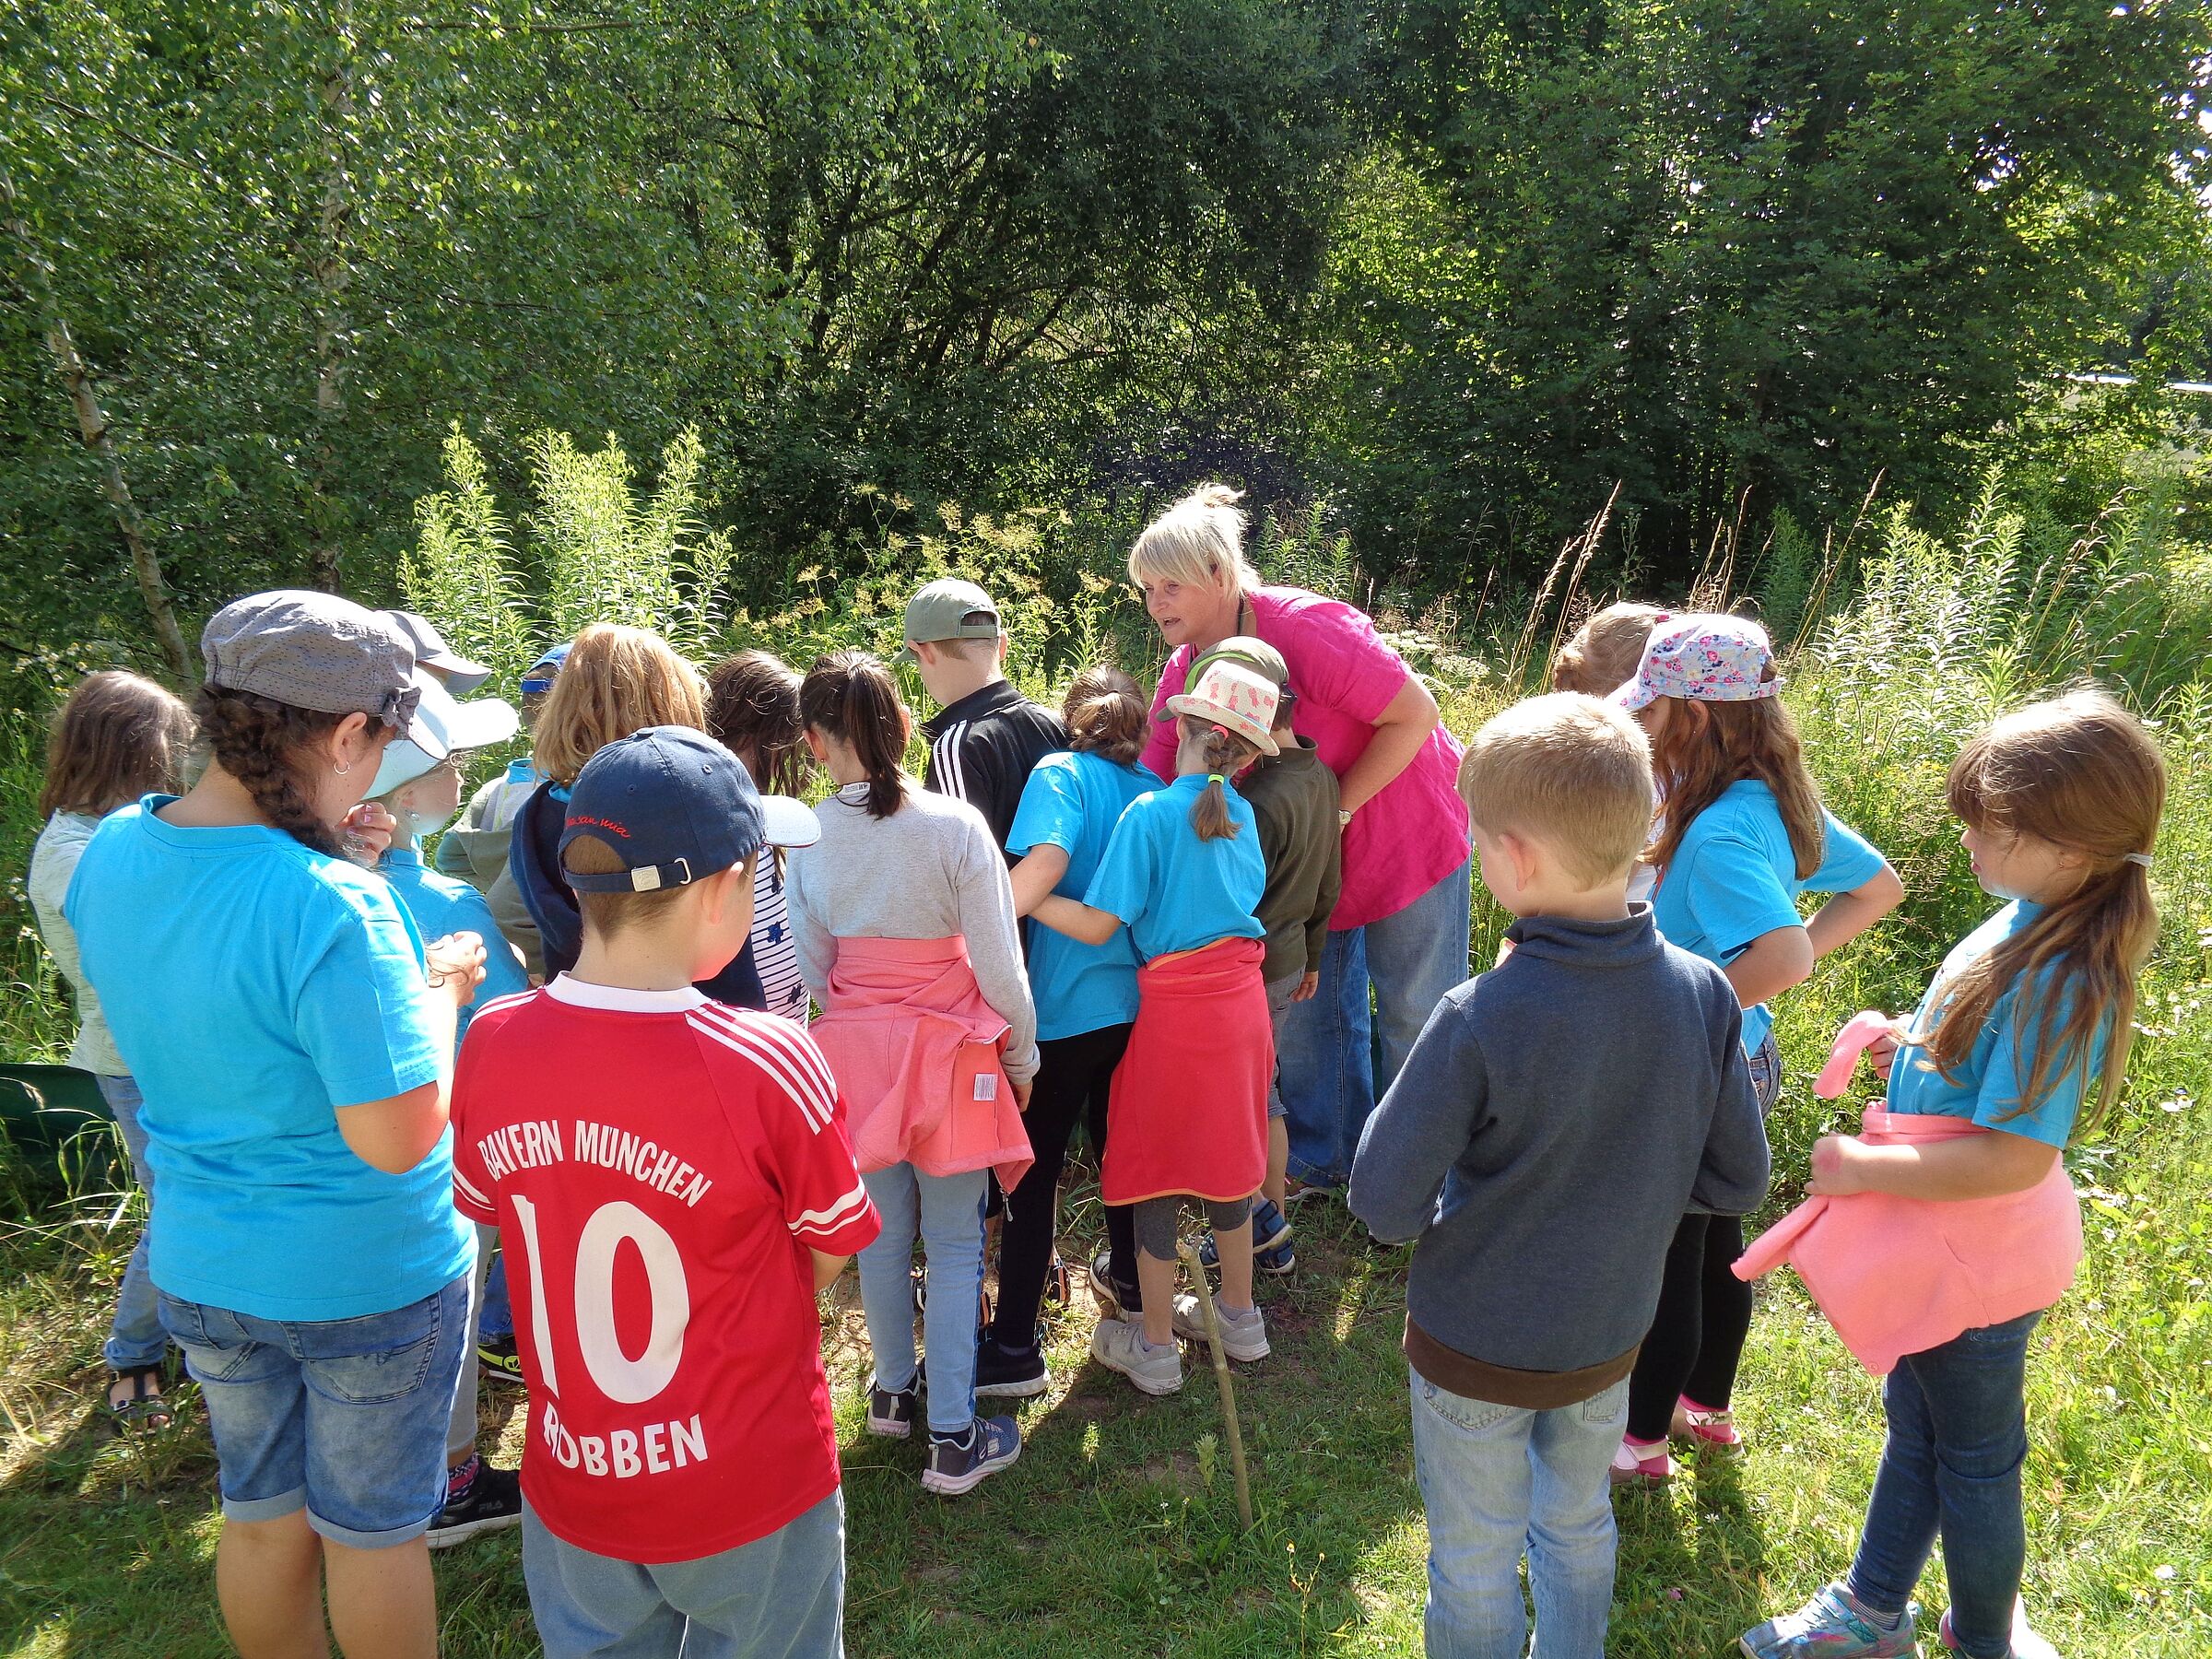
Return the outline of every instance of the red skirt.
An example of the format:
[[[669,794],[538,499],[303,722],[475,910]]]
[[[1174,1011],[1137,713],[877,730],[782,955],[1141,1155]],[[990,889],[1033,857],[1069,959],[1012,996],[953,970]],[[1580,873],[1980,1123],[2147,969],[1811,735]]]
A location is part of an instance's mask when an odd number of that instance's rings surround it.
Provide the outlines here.
[[[1227,1203],[1257,1192],[1265,1174],[1267,1140],[1266,1097],[1275,1065],[1273,1033],[1261,971],[1263,941],[1236,938],[1147,965],[1139,971],[1140,1007],[1124,1056],[1113,1074],[1100,1182],[1105,1203],[1125,1205],[1172,1194]]]

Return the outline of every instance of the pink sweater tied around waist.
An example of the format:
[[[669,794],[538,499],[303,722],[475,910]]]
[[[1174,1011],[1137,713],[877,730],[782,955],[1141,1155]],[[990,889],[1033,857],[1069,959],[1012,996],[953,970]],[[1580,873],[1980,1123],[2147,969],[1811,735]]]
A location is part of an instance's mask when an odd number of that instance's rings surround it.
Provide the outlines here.
[[[1732,1270],[1747,1282],[1788,1263],[1855,1358],[1874,1375],[1887,1375],[1904,1356],[1935,1347],[1971,1329],[1999,1324],[2052,1306],[2069,1289],[2084,1250],[2079,1206],[2062,1159],[2054,1159],[2044,1180],[2022,1192],[1979,1199],[1934,1201],[1873,1192],[1810,1198],[1751,1244]],[[1862,1137],[1875,1145],[1922,1144],[1990,1132],[1968,1120],[1945,1116],[1898,1114],[1872,1106],[1864,1112]]]
[[[984,999],[968,959],[964,937],[935,939],[841,937],[829,979],[826,1011],[811,1029],[848,1102],[858,1168],[868,1172],[909,1161],[924,1174],[947,1175],[990,1167],[1010,1191],[1034,1160],[1018,1105],[1000,1060],[1009,1025]]]

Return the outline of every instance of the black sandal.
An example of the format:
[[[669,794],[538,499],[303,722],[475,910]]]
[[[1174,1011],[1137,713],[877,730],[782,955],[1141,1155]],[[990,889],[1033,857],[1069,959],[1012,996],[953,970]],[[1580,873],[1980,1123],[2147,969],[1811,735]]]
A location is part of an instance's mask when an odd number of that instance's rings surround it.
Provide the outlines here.
[[[163,1368],[158,1363],[112,1372],[108,1386],[106,1408],[118,1433],[128,1434],[135,1430],[159,1431],[168,1429],[173,1421],[173,1413],[162,1392],[164,1382]],[[113,1396],[115,1383],[127,1381],[131,1386],[130,1398],[118,1403]]]

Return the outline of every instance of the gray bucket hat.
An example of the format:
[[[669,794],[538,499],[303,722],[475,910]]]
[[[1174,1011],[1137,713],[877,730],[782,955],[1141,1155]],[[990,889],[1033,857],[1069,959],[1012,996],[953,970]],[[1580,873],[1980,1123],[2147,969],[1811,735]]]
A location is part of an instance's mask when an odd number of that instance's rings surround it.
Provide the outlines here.
[[[210,686],[263,696],[301,709],[328,713],[363,712],[397,731],[439,759],[448,752],[442,737],[416,718],[429,676],[417,667],[413,645],[387,617],[341,597],[312,590],[278,590],[240,598],[215,614],[203,632],[201,644]]]
[[[458,698],[483,686],[491,677],[492,670],[453,651],[435,626],[419,614],[391,608],[380,614],[392,620],[413,645],[417,665],[435,671],[447,689]]]

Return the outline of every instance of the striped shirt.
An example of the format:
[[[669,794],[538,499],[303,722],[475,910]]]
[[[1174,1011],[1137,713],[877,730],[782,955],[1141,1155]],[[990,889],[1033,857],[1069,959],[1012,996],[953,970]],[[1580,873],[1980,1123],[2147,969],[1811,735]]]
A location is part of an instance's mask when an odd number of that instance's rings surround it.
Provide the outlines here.
[[[749,937],[755,964],[764,989],[766,1010],[806,1026],[810,1007],[787,909],[782,878],[772,849],[763,848],[757,862],[754,888],[754,915]]]

